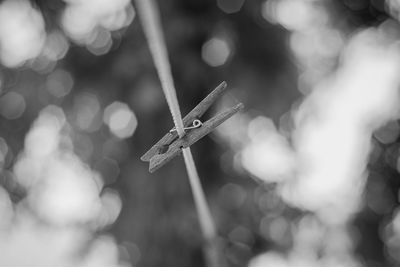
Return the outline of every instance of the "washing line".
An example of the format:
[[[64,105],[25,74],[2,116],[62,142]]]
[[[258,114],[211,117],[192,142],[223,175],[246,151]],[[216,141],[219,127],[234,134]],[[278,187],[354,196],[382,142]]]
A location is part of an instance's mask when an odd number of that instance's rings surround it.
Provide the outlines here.
[[[152,0],[136,0],[136,5],[149,46],[150,50],[162,87],[165,96],[172,116],[175,127],[180,138],[184,136],[185,132],[179,105],[174,84],[166,46],[164,39],[157,6]],[[189,146],[188,148],[183,148],[183,155],[190,183],[194,198],[196,209],[199,217],[200,225],[204,237],[209,243],[216,239],[216,229],[201,185],[200,180],[191,151]]]

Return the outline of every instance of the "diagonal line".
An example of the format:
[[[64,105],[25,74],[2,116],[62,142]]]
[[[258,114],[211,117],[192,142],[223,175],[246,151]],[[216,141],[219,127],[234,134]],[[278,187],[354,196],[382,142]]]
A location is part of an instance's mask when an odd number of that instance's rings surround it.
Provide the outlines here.
[[[173,118],[174,124],[180,137],[183,137],[184,133],[184,127],[174,84],[171,71],[170,63],[169,63],[167,51],[161,27],[158,10],[156,3],[150,0],[145,1],[143,0],[136,0],[137,6],[145,34],[147,38],[149,47],[155,64],[168,105]]]
[[[176,91],[174,85],[166,47],[161,27],[158,10],[155,2],[151,0],[136,0],[137,8],[151,52],[162,86],[163,90],[179,136],[182,137],[185,133],[178,101],[177,100]],[[216,240],[216,232],[214,223],[201,185],[200,180],[193,158],[190,148],[183,148],[183,155],[189,178],[189,181],[191,186],[200,223],[201,228],[203,235],[207,242],[212,243]]]

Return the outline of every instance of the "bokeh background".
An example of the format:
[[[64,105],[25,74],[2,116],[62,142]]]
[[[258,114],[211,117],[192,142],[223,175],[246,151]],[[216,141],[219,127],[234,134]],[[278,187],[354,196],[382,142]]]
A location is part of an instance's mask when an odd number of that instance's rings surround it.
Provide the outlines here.
[[[207,118],[239,101],[244,103],[246,109],[192,147],[199,174],[223,244],[223,255],[229,266],[265,267],[308,266],[400,266],[399,160],[400,8],[400,0],[353,0],[163,0],[158,3],[179,101],[183,115],[188,112],[224,79],[228,82],[229,92],[206,114]],[[133,1],[125,0],[4,0],[0,5],[0,266],[175,266],[204,266],[201,234],[183,160],[179,157],[152,175],[148,171],[148,165],[138,158],[173,125]]]

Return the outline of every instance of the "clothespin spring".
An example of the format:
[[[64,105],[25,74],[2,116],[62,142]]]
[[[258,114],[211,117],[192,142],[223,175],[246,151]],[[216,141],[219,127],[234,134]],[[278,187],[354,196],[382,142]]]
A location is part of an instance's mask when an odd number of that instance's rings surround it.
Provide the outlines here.
[[[183,129],[186,130],[193,129],[201,127],[203,124],[199,119],[195,119],[192,124],[192,126],[186,127]],[[172,133],[176,131],[176,130],[174,127],[171,131],[170,129],[170,133]]]

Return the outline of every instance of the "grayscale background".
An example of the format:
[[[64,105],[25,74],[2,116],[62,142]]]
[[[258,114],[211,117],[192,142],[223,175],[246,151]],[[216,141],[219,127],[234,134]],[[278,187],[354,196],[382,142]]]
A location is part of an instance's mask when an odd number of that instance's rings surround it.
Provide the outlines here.
[[[223,80],[228,82],[228,92],[205,114],[206,119],[238,102],[244,103],[245,109],[191,147],[222,246],[222,256],[229,267],[315,267],[400,266],[399,160],[400,0],[157,0],[178,97],[183,114],[187,113]],[[0,0],[0,266],[9,267],[103,267],[197,267],[206,266],[202,251],[203,242],[191,191],[182,157],[178,157],[153,174],[148,173],[148,165],[139,157],[174,125],[168,109],[134,2],[127,0]]]

